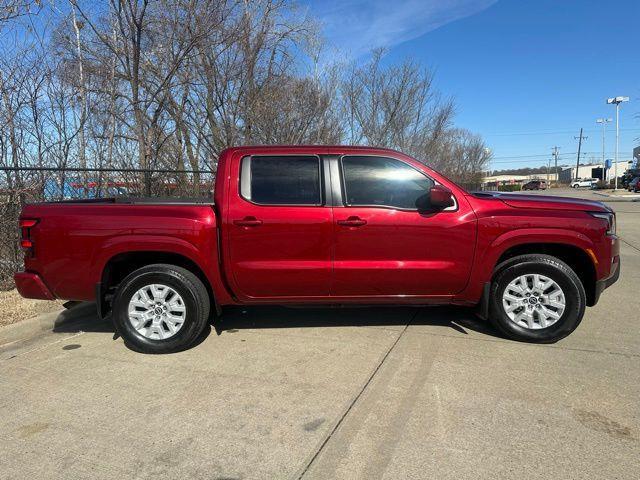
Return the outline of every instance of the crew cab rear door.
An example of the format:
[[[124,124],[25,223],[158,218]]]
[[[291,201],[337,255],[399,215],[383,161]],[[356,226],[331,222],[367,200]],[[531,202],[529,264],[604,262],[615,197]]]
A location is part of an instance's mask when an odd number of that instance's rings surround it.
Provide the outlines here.
[[[465,198],[457,198],[455,206],[443,211],[418,212],[415,205],[418,197],[427,193],[436,182],[417,166],[396,158],[372,155],[345,155],[335,160],[341,184],[341,205],[334,205],[334,233],[335,237],[334,276],[332,291],[333,296],[366,297],[449,296],[463,290],[468,280],[473,260],[476,229],[476,218]],[[337,175],[332,175],[332,183]]]
[[[237,296],[246,301],[257,300],[329,296],[331,276],[332,209],[325,206],[323,186],[322,162],[317,154],[277,154],[269,152],[263,155],[246,155],[232,160],[230,178],[239,180],[230,182],[226,230],[228,254],[227,275]]]

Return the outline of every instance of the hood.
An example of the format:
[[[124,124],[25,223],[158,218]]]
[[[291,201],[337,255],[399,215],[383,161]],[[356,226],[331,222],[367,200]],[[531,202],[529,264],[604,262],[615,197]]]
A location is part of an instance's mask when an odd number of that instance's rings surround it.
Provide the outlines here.
[[[607,206],[601,202],[582,199],[543,195],[531,195],[515,193],[491,192],[479,192],[478,197],[483,198],[491,197],[500,200],[510,207],[530,209],[566,210],[581,211],[601,211],[606,212],[613,211]]]

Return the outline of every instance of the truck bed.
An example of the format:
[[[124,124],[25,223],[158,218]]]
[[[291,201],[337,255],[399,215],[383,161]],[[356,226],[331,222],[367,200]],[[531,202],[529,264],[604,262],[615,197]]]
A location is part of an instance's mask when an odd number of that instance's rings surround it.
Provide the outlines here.
[[[110,198],[48,202],[25,205],[21,219],[32,219],[36,222],[30,230],[31,251],[25,258],[25,271],[38,273],[54,297],[78,300],[94,300],[96,285],[102,281],[102,273],[109,259],[130,255],[135,252],[154,252],[159,260],[162,254],[181,255],[207,272],[213,271],[218,260],[217,248],[216,215],[212,199],[144,198],[117,198]]]

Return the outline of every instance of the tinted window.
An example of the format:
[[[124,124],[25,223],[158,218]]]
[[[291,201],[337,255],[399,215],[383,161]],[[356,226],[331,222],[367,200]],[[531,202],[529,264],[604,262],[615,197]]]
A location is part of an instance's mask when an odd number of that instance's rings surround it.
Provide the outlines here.
[[[321,204],[319,158],[311,156],[256,156],[243,159],[241,178],[241,193],[244,198],[260,204],[285,205],[316,205]]]
[[[427,193],[434,184],[432,180],[407,164],[390,158],[363,156],[349,156],[342,159],[346,203],[350,205],[373,205],[388,206],[406,209],[415,209],[417,198]]]

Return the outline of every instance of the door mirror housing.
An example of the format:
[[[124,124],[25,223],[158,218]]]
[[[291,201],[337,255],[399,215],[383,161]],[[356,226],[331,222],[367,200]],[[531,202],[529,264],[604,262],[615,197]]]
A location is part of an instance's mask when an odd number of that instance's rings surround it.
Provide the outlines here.
[[[455,205],[452,191],[441,185],[434,185],[427,194],[423,195],[416,200],[416,206],[419,211],[426,211],[441,210]]]

